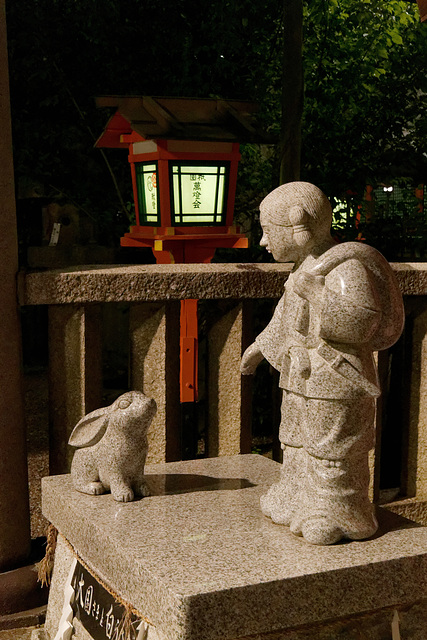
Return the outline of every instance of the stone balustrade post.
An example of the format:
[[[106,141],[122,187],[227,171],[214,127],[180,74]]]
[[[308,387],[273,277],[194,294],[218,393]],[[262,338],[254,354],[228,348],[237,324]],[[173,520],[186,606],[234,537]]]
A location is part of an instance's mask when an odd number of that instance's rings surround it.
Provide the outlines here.
[[[209,364],[208,383],[209,406],[208,429],[208,453],[210,457],[222,455],[232,455],[240,453],[250,453],[251,446],[251,378],[241,376],[240,369],[240,361],[243,352],[250,342],[251,308],[250,301],[234,304],[211,328],[208,335],[208,360]]]
[[[380,482],[381,452],[382,430],[386,400],[386,388],[388,375],[389,359],[389,352],[387,351],[375,352],[374,357],[378,372],[378,377],[382,393],[376,401],[375,432],[375,443],[369,454],[370,483],[369,488],[369,497],[372,502],[378,502],[380,494]]]
[[[410,344],[411,348],[409,364],[407,374],[410,380],[409,385],[409,422],[404,445],[407,460],[404,464],[404,492],[409,497],[413,497],[420,501],[427,501],[427,364],[427,299],[423,297],[411,298],[407,297],[406,304],[408,315],[407,326],[411,331]]]
[[[87,413],[102,406],[102,352],[101,305],[53,305],[49,307],[49,394],[50,416],[50,452],[49,465],[51,474],[69,473],[74,450],[67,445],[70,434],[77,422]]]
[[[181,456],[181,426],[179,396],[179,333],[180,305],[179,301],[164,303],[133,303],[130,308],[130,356],[131,388],[143,392],[147,395],[154,398],[157,404],[157,411],[148,434],[149,444],[147,462],[162,462],[179,460]]]

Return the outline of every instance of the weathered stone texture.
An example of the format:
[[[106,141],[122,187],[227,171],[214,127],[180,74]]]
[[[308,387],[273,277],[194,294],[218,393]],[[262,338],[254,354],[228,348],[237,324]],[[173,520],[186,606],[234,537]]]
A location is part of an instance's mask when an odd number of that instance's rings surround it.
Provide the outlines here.
[[[20,304],[61,304],[90,302],[179,300],[177,299],[253,298],[280,297],[283,291],[284,283],[291,269],[289,264],[279,266],[271,264],[208,264],[151,265],[104,267],[79,267],[61,270],[29,273],[20,278]]]
[[[427,303],[425,299],[418,300],[411,299],[407,306],[412,322],[410,377],[409,420],[409,430],[407,436],[407,461],[405,494],[409,497],[416,496],[421,500],[427,499],[427,378],[426,374],[427,366]]]
[[[394,513],[413,521],[423,526],[427,526],[427,500],[419,500],[410,498],[383,505],[383,506]]]
[[[101,406],[102,372],[100,323],[101,319],[101,310],[99,305],[50,306],[49,313],[49,388],[50,412],[50,473],[65,473],[70,470],[73,451],[68,445],[68,439],[76,423],[87,413]]]
[[[152,422],[148,435],[148,451],[147,462],[162,462],[180,459],[180,416],[179,393],[179,319],[180,315],[179,302],[173,302],[165,305],[151,304],[132,305],[130,311],[130,353],[131,387],[144,393],[155,400],[157,407],[157,413]]]
[[[35,272],[21,274],[19,280],[19,296],[21,305],[125,301],[149,301],[178,299],[261,298],[278,298],[282,295],[284,284],[291,270],[291,264],[248,263],[237,264],[206,264],[148,265],[104,267],[92,266],[81,266],[67,269]],[[403,295],[425,295],[427,291],[427,265],[423,263],[393,263],[393,267]]]
[[[314,640],[373,640],[379,640],[404,638],[408,640],[425,640],[427,625],[427,600],[423,600],[408,607],[402,608],[385,609],[363,616],[357,616],[333,622],[274,633],[242,637],[238,640]],[[399,630],[400,636],[396,635]]]
[[[235,306],[218,320],[211,329],[208,336],[209,354],[209,376],[208,380],[209,408],[208,451],[209,456],[226,455],[233,455],[239,453],[249,453],[251,444],[250,437],[250,412],[243,413],[242,409],[247,406],[250,401],[247,379],[241,377],[239,368],[242,351],[244,350],[244,328],[246,317],[244,305],[240,304]]]
[[[426,598],[427,530],[385,510],[379,510],[381,533],[372,539],[328,547],[313,547],[263,516],[259,508],[259,498],[278,477],[280,465],[261,456],[239,455],[146,466],[146,476],[152,496],[120,506],[109,494],[94,498],[74,491],[69,476],[52,477],[43,479],[43,511],[98,576],[126,601],[131,603],[168,640],[230,640],[241,636],[272,640],[306,640],[309,636],[291,635],[303,625],[318,625],[317,630],[337,619],[337,639],[350,640],[360,621],[363,632],[371,627],[352,616],[372,616],[372,628],[379,633],[366,636],[371,640],[391,638],[391,616],[396,608],[399,612],[402,636],[406,640],[424,640],[418,631],[424,612],[415,608],[405,623],[405,612]],[[59,547],[51,591],[48,620],[58,619],[63,607],[63,592],[60,588],[58,572],[65,578],[71,562],[68,555],[68,567],[61,568],[61,552]],[[319,639],[335,638],[319,632]]]

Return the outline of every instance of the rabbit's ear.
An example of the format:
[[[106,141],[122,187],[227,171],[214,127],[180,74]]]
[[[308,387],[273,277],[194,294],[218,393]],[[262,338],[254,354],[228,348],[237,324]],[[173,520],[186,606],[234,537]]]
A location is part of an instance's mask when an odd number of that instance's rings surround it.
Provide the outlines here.
[[[107,428],[109,419],[110,407],[98,409],[88,414],[78,422],[71,434],[68,444],[75,447],[80,448],[88,447],[93,445],[100,441],[104,434]]]

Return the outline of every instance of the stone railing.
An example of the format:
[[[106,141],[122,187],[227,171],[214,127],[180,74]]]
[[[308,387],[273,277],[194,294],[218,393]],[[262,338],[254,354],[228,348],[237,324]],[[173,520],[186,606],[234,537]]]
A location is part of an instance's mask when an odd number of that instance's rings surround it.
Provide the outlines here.
[[[85,267],[21,274],[18,283],[20,305],[49,305],[50,455],[50,473],[61,473],[69,469],[68,437],[75,424],[85,413],[101,405],[102,373],[101,309],[104,303],[129,303],[130,388],[139,389],[157,400],[158,412],[151,430],[149,462],[178,461],[182,456],[179,428],[179,303],[180,299],[220,300],[229,302],[211,325],[208,335],[208,456],[229,455],[250,452],[250,383],[238,373],[241,352],[250,341],[251,299],[280,298],[291,265],[265,264],[213,264],[209,265],[159,265],[96,267]],[[399,494],[388,508],[425,524],[427,517],[427,377],[425,363],[427,352],[427,265],[415,264],[393,264],[405,301],[407,320],[405,335],[392,351],[379,354],[379,369],[384,388],[388,389],[377,405],[377,446],[372,458],[372,496],[377,502],[380,497],[380,478],[397,463],[400,469]],[[399,426],[391,426],[390,415],[396,418]]]

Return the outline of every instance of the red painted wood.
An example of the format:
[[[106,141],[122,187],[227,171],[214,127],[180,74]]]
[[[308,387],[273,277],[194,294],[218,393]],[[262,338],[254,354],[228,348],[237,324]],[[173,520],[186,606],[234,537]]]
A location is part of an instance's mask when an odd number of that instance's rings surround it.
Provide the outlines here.
[[[132,161],[131,166],[131,172],[132,182],[133,194],[135,207],[135,211],[136,223],[138,227],[140,223],[139,212],[138,194],[137,189],[136,174],[135,165]]]
[[[198,300],[181,300],[180,330],[180,402],[195,402],[198,398],[198,316],[197,314]]]
[[[169,169],[168,162],[162,159],[158,159],[158,184],[160,207],[161,224],[165,227],[171,227],[171,207],[169,181]]]

